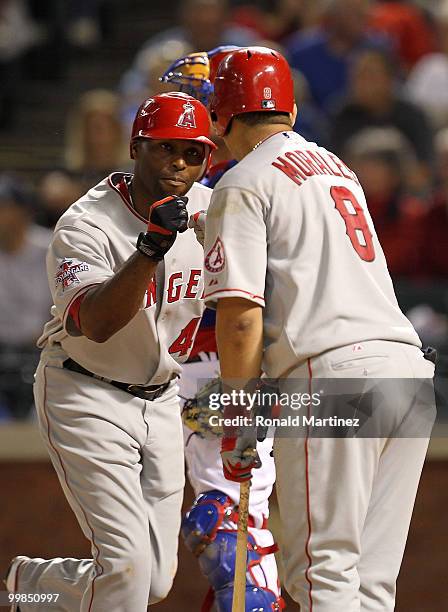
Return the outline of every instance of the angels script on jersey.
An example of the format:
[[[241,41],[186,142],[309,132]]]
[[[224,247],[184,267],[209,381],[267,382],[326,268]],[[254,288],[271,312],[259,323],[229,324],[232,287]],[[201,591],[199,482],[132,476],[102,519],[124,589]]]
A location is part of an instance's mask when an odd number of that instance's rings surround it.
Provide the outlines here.
[[[200,287],[202,276],[202,269],[191,269],[186,273],[181,271],[175,272],[170,275],[166,284],[164,298],[167,303],[173,303],[183,299],[204,299],[204,294],[203,286]],[[145,301],[144,308],[152,307],[156,302],[156,282],[154,278],[149,285],[144,298]]]
[[[335,155],[323,149],[317,150],[305,150],[287,151],[283,156],[278,156],[276,161],[272,162],[272,165],[280,170],[298,185],[302,185],[309,177],[320,175],[326,175],[342,177],[352,180],[359,185],[358,179],[355,173],[351,170]]]

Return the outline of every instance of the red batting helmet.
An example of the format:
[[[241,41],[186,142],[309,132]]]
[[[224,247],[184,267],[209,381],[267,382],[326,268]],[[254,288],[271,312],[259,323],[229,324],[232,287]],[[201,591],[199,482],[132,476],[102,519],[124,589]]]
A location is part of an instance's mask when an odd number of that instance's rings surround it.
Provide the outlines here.
[[[228,55],[234,51],[239,50],[240,47],[229,45],[223,45],[212,50],[208,52],[209,61],[210,65],[210,74],[209,79],[213,85],[220,64]]]
[[[140,138],[159,139],[177,139],[201,142],[209,146],[209,155],[216,146],[209,138],[210,126],[209,116],[206,109],[201,102],[192,97],[180,92],[171,92],[154,96],[144,101],[138,110],[133,124],[131,136],[131,158],[133,158],[132,145],[135,140]]]
[[[214,92],[211,99],[210,111],[217,133],[221,136],[225,134],[233,117],[240,114],[259,111],[293,113],[294,103],[293,82],[289,66],[285,58],[277,51],[263,47],[248,47],[230,53],[220,64],[214,82]]]

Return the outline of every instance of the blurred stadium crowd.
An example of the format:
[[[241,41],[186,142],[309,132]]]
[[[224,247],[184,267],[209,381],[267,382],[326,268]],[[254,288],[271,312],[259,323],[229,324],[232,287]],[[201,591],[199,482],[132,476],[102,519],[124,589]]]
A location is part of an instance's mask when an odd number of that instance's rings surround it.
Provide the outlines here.
[[[50,299],[45,270],[45,256],[52,228],[63,211],[83,193],[113,170],[130,170],[128,137],[134,113],[143,98],[167,89],[157,79],[175,59],[190,52],[208,50],[223,44],[272,46],[284,52],[294,70],[299,113],[295,128],[303,136],[333,150],[357,172],[366,193],[369,207],[392,274],[400,303],[426,343],[437,347],[442,354],[439,372],[443,375],[448,369],[448,240],[448,0],[261,0],[257,1],[185,0],[181,2],[128,0],[125,11],[136,9],[147,19],[148,39],[129,56],[127,69],[112,75],[113,88],[85,90],[65,111],[64,144],[57,149],[56,163],[11,167],[0,178],[0,420],[29,418],[32,413],[32,378],[37,359],[35,342],[49,316]],[[101,62],[101,48],[114,46],[114,32],[123,25],[123,4],[115,0],[0,0],[0,141],[21,133],[17,112],[28,100],[22,95],[30,83],[55,81],[62,92],[70,67]],[[157,32],[152,19],[157,6],[158,22],[167,28]],[[33,141],[33,133],[28,133],[27,144]]]

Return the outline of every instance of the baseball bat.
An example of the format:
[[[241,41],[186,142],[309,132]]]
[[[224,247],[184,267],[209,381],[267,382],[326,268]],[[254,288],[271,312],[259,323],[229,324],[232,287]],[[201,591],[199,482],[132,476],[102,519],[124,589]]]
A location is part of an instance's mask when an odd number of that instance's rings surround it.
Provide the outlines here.
[[[239,515],[237,533],[237,542],[235,560],[235,567],[233,591],[232,612],[245,612],[246,575],[248,526],[249,508],[250,480],[240,483],[240,496],[238,512]]]

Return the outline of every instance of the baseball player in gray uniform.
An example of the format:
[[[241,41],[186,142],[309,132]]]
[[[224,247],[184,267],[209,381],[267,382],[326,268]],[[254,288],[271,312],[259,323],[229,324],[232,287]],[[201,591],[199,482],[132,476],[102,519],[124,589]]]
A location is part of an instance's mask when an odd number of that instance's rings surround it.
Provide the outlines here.
[[[91,612],[144,612],[148,604],[163,599],[169,591],[177,568],[177,552],[184,481],[183,435],[176,379],[181,372],[181,363],[188,357],[203,310],[203,250],[192,231],[187,229],[188,215],[208,208],[211,190],[195,182],[204,174],[214,145],[208,138],[210,124],[206,109],[200,102],[182,93],[168,93],[145,100],[136,115],[131,138],[131,156],[135,161],[134,174],[115,173],[103,180],[67,210],[57,224],[47,259],[48,277],[53,299],[52,317],[38,343],[43,350],[36,376],[35,395],[40,427],[65,494],[92,549],[93,559],[32,559],[21,556],[13,560],[6,583],[9,591],[42,595],[40,603],[19,603],[21,612],[39,609]]]
[[[215,327],[215,311],[206,309],[187,362],[183,366],[179,395],[186,401],[182,413],[184,423],[185,455],[188,478],[196,495],[195,501],[183,518],[181,534],[188,549],[197,557],[201,570],[211,585],[201,606],[201,612],[231,612],[232,606],[240,484],[224,479],[220,454],[220,428],[209,425],[217,415],[210,407],[210,394],[218,388],[219,364],[216,348]],[[275,472],[271,438],[259,443],[257,449],[263,464],[253,475],[249,508],[246,595],[246,610],[269,611],[283,608],[275,556],[277,545],[268,527],[269,499],[275,479]],[[164,73],[162,81],[179,86],[184,93],[188,93],[207,105],[213,88],[213,78],[220,63],[228,53],[238,47],[222,46],[207,52],[192,53],[176,60]],[[212,187],[227,168],[234,165],[234,159],[211,165],[202,183]],[[190,217],[189,226],[194,228],[199,241],[203,246],[205,212]],[[222,154],[220,141],[213,155]]]
[[[280,390],[302,385],[311,394],[319,391],[314,379],[360,379],[371,385],[374,379],[426,379],[431,390],[434,365],[424,357],[418,336],[398,306],[384,256],[358,178],[338,157],[292,131],[295,108],[290,70],[284,58],[274,50],[256,47],[231,52],[218,67],[210,108],[213,125],[239,163],[222,177],[214,189],[205,227],[205,303],[217,307],[217,339],[223,380],[240,380],[239,389],[262,372],[279,381]],[[280,543],[285,562],[285,586],[304,612],[388,612],[394,609],[396,579],[401,563],[418,483],[432,426],[433,410],[429,408],[430,419],[422,419],[420,437],[312,437],[308,426],[293,436],[281,437],[277,428],[274,451],[282,532]],[[227,427],[221,446],[225,477],[241,482],[249,478],[256,459],[243,452],[254,444]],[[384,396],[385,410],[398,425],[410,410],[411,403],[399,393]],[[223,413],[235,416],[235,405]]]

